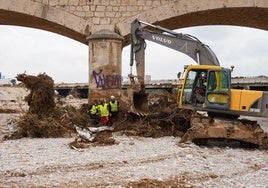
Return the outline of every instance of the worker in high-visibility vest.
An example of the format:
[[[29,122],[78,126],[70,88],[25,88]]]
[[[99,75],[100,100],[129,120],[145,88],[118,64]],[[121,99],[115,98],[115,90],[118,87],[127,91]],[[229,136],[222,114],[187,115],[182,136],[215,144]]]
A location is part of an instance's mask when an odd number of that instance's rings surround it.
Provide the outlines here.
[[[114,123],[117,119],[117,117],[119,109],[118,110],[119,106],[119,102],[114,98],[116,97],[112,96],[111,95],[109,104],[110,106],[110,116],[111,120],[110,118],[111,123]]]
[[[106,103],[104,99],[100,99],[100,102],[98,106],[98,110],[100,115],[100,123],[103,125],[109,125],[109,121],[110,121],[109,117],[110,113],[109,111],[109,107],[108,103]]]
[[[91,125],[95,126],[96,125],[99,123],[98,108],[98,101],[96,100],[94,100],[92,106],[91,104],[89,108],[91,123]]]

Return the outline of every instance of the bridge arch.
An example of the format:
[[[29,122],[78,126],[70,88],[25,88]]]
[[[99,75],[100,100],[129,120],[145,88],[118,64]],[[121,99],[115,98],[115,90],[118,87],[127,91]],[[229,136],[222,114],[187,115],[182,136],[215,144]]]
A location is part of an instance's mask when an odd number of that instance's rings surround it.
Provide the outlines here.
[[[12,0],[8,1],[0,1],[0,24],[5,25],[23,26],[28,27],[40,29],[48,31],[59,34],[86,44],[86,36],[90,32],[85,28],[89,28],[89,24],[83,19],[79,17],[60,9],[57,9],[49,5],[40,3],[34,2],[30,0],[23,0],[23,4],[21,0]]]
[[[243,26],[260,29],[268,30],[268,4],[263,1],[258,0],[254,1],[243,0],[239,1],[213,1],[208,0],[198,1],[180,0],[164,5],[158,7],[151,10],[146,11],[134,16],[128,18],[124,20],[116,25],[119,32],[125,38],[123,46],[129,45],[129,30],[130,24],[133,20],[137,18],[141,20],[156,24],[173,30],[176,29],[194,26],[211,25],[224,25]]]

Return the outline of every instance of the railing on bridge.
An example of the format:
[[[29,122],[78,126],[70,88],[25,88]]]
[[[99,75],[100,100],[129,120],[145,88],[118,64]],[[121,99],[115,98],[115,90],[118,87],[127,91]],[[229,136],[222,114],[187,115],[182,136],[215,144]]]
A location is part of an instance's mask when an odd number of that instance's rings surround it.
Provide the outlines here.
[[[260,76],[256,77],[233,77],[231,81],[231,85],[234,86],[242,86],[240,87],[246,86],[250,87],[251,86],[267,86],[268,88],[268,77],[266,76]],[[166,80],[145,80],[145,85],[148,86],[157,86],[155,87],[162,85],[173,85],[175,86],[180,84],[181,82],[182,84],[182,80],[178,79],[170,79]],[[123,85],[129,85],[130,83],[131,82],[127,80],[123,82]]]
[[[266,76],[260,76],[256,77],[233,77],[231,83],[233,88],[242,88],[246,89],[257,90],[268,91],[268,77]],[[148,89],[160,89],[171,90],[178,87],[182,81],[183,80],[177,79],[164,79],[160,80],[145,80],[145,88]],[[76,89],[76,90],[80,90],[81,93],[83,93],[84,97],[87,97],[88,89],[88,83],[58,83],[60,84],[55,84],[55,89],[64,93],[69,93],[69,91]],[[122,89],[127,89],[130,84],[130,80],[123,80],[122,85]]]
[[[145,80],[145,87],[147,88],[151,88],[168,87],[176,87],[180,85],[181,80],[177,79],[164,79],[160,80]],[[122,87],[124,88],[128,87],[130,85],[130,81],[128,80],[124,81],[123,80]]]
[[[231,84],[235,86],[241,85],[242,86],[246,85],[251,86],[267,86],[268,88],[268,76],[260,76],[256,77],[236,77],[232,78]],[[169,85],[177,86],[183,81],[179,79],[162,79],[160,80],[145,80],[145,85],[149,86],[153,86],[157,87],[162,85],[163,87],[164,85],[171,86]],[[83,89],[88,88],[88,83],[59,83],[55,84],[56,89],[57,88],[81,88]],[[123,80],[122,85],[124,86],[130,85],[130,81],[128,80]]]
[[[241,85],[258,86],[268,86],[268,77],[266,76],[260,76],[256,77],[236,77],[232,78],[231,84],[235,86]]]

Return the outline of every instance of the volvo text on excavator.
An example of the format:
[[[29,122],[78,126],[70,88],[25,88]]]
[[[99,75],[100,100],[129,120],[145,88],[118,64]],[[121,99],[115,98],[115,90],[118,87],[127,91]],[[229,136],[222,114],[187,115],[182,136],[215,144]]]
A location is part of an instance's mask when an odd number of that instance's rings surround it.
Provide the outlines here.
[[[146,45],[145,40],[148,40],[170,48],[185,54],[192,58],[198,64],[185,66],[183,74],[182,83],[179,90],[178,97],[178,108],[192,111],[192,117],[190,121],[191,128],[184,135],[181,140],[183,142],[190,140],[197,142],[205,141],[209,138],[225,138],[239,140],[243,142],[255,144],[268,149],[268,136],[256,122],[238,119],[240,115],[249,116],[268,117],[268,92],[260,91],[231,89],[231,73],[234,67],[228,68],[219,67],[221,66],[214,52],[205,44],[195,37],[188,34],[177,33],[171,30],[136,19],[131,23],[131,44],[130,65],[133,66],[136,61],[136,67],[137,75],[133,76],[131,72],[129,76],[136,88],[133,93],[133,100],[134,109],[138,111],[146,111],[147,96],[144,85],[145,69],[145,49]],[[199,110],[207,112],[207,116],[203,116],[198,115]],[[134,82],[134,77],[137,77],[137,82]]]

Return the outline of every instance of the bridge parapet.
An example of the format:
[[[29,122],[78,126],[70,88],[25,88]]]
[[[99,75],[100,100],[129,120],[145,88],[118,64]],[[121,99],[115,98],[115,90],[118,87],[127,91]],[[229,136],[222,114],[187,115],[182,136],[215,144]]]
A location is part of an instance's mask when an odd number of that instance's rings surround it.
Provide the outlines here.
[[[172,85],[176,85],[180,84],[181,80],[177,79],[162,79],[160,80],[145,80],[145,84],[148,85],[160,85],[165,84]],[[123,85],[129,85],[130,83],[130,81],[128,80],[124,81],[123,80]]]
[[[268,77],[266,76],[259,76],[257,77],[238,77],[232,78],[231,84],[234,85],[242,84],[245,85],[258,85],[263,86],[263,85],[268,87]],[[145,85],[147,86],[156,87],[161,85],[163,86],[167,85],[166,86],[174,85],[172,86],[177,86],[183,81],[180,79],[163,79],[159,80],[145,80]],[[89,84],[85,83],[58,83],[54,85],[57,88],[87,88]],[[130,81],[129,80],[125,80],[122,82],[122,86],[125,86],[130,85]]]
[[[259,76],[257,77],[238,77],[232,78],[232,82],[230,83],[235,84],[241,83],[244,84],[268,84],[268,77],[266,76]]]
[[[268,77],[264,76],[260,76],[258,77],[241,77],[233,78],[231,83],[233,88],[245,88],[249,89],[254,90],[268,91]],[[146,80],[145,83],[145,88],[149,90],[161,90],[170,91],[175,88],[179,87],[182,81],[183,80],[177,79],[170,79],[166,80],[165,79],[161,80]],[[87,96],[88,92],[88,83],[58,83],[56,84],[55,85],[55,90],[59,91],[59,93],[65,93],[62,95],[68,95],[68,93],[72,90],[79,90],[79,91],[84,98],[89,97]],[[122,83],[122,89],[126,89],[130,86],[130,81],[125,79]]]

